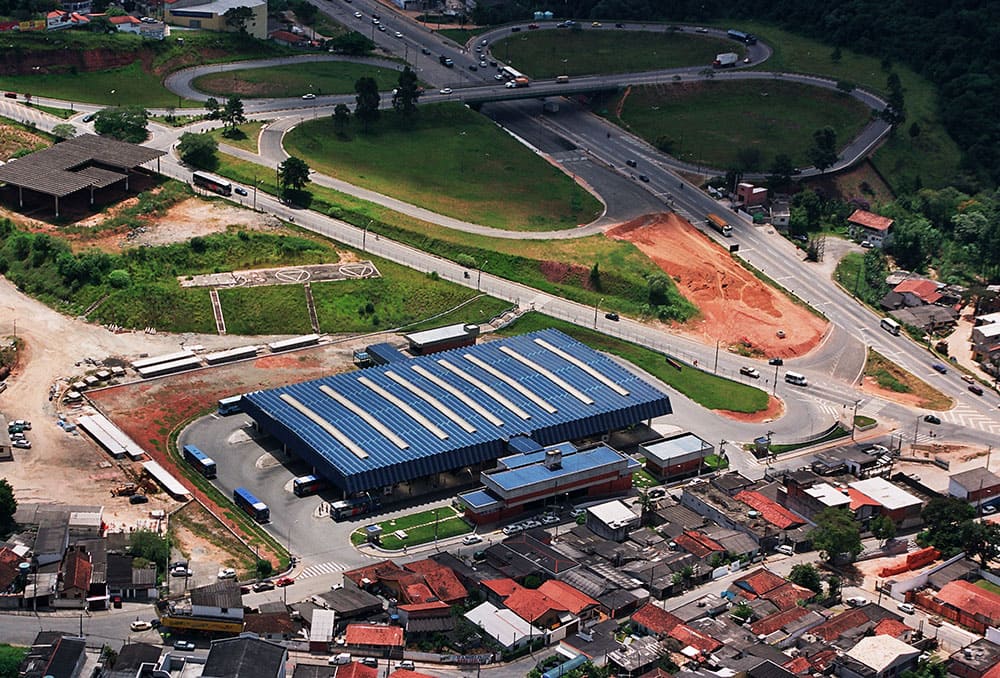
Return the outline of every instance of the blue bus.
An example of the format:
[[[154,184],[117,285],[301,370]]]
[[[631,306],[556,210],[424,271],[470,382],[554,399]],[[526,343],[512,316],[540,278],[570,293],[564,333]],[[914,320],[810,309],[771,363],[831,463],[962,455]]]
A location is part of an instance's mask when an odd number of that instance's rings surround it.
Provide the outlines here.
[[[329,487],[328,482],[324,478],[313,475],[305,475],[307,476],[296,477],[293,482],[293,492],[296,496],[303,497],[311,495]]]
[[[757,43],[757,39],[753,34],[747,33],[733,29],[727,30],[727,36],[732,39],[742,42],[748,45],[754,45]]]
[[[237,487],[233,493],[233,498],[236,505],[253,518],[256,522],[261,523],[269,522],[270,515],[268,506],[255,497],[250,491],[242,487]]]
[[[215,462],[198,448],[192,445],[185,445],[182,449],[184,459],[196,469],[202,475],[208,479],[214,479],[217,475],[217,470]]]
[[[236,413],[242,412],[242,394],[221,399],[218,402],[218,414],[221,416],[225,416]]]

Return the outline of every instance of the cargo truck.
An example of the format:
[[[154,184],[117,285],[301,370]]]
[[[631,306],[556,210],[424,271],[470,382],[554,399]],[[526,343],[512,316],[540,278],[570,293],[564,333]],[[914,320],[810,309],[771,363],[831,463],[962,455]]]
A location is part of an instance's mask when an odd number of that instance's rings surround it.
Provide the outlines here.
[[[517,77],[509,81],[504,86],[508,88],[513,88],[528,87],[531,81],[526,77],[521,77]]]
[[[739,60],[738,54],[729,52],[731,53],[721,53],[717,55],[712,65],[716,68],[723,68],[735,66]]]
[[[727,223],[724,219],[715,214],[708,214],[707,217],[708,224],[715,230],[726,237],[732,237],[732,226]]]

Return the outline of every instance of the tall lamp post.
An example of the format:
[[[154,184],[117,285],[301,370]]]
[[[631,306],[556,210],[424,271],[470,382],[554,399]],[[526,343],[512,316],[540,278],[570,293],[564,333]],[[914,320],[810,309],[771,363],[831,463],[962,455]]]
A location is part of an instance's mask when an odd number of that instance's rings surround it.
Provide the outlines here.
[[[855,439],[856,422],[858,405],[859,405],[861,401],[860,399],[856,399],[854,403],[852,416],[851,437],[852,441],[856,440]]]
[[[482,271],[485,266],[489,261],[485,260],[478,266],[477,285],[477,291],[480,291],[481,287],[481,281]]]
[[[596,330],[597,325],[599,309],[599,304],[604,302],[603,296],[595,305],[594,310],[594,320],[593,325]]]
[[[366,238],[368,230],[372,224],[374,220],[369,220],[363,231],[362,250],[366,252]]]

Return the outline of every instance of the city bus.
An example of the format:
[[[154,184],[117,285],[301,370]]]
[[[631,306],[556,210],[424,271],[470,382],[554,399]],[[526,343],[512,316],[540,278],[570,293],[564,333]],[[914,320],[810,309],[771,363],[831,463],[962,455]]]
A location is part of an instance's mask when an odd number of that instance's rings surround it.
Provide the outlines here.
[[[333,519],[338,522],[351,517],[364,514],[378,507],[377,502],[369,495],[365,495],[360,497],[333,502],[330,508],[330,514]]]
[[[233,499],[237,506],[245,512],[257,522],[262,523],[269,522],[269,509],[267,505],[259,500],[248,489],[241,487],[237,487],[233,493]]]
[[[529,80],[527,76],[513,68],[509,66],[504,66],[501,71],[501,75],[502,74],[506,80],[515,80],[519,78],[524,78],[525,80]]]
[[[231,195],[232,191],[232,185],[230,181],[221,177],[206,172],[196,171],[192,173],[193,185],[212,191],[221,195]]]
[[[192,445],[184,445],[182,449],[184,459],[190,464],[202,475],[207,479],[211,479],[217,477],[217,469],[214,461],[198,448]]]
[[[880,327],[885,330],[891,334],[898,336],[900,333],[901,327],[899,323],[894,320],[890,318],[882,318],[880,323]]]
[[[242,394],[221,399],[218,402],[218,414],[221,416],[227,416],[231,414],[242,412]]]
[[[314,494],[328,487],[329,485],[326,479],[310,474],[293,479],[293,492],[296,496],[303,497]]]

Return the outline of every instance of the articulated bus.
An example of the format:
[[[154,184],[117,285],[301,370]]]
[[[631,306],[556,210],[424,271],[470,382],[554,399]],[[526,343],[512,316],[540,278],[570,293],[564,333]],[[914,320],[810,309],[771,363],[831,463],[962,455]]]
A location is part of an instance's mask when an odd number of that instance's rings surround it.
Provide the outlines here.
[[[202,475],[207,479],[211,479],[217,477],[217,470],[215,462],[198,448],[192,445],[185,445],[182,449],[184,459],[190,464]]]
[[[242,412],[242,394],[221,399],[218,402],[218,414],[221,416],[226,416],[237,413]]]
[[[885,330],[891,334],[898,336],[900,333],[901,327],[899,323],[894,320],[890,318],[882,318],[880,323],[880,327]]]
[[[269,522],[269,509],[267,505],[259,500],[248,490],[242,487],[237,487],[233,493],[233,499],[237,506],[253,518],[256,522],[261,523]]]
[[[338,522],[353,516],[365,514],[373,510],[378,507],[378,502],[369,495],[335,502],[331,503],[330,514],[333,519]]]
[[[193,185],[227,196],[232,194],[232,185],[230,181],[221,177],[206,172],[196,171],[192,174]]]
[[[311,495],[329,487],[328,482],[324,478],[313,475],[300,476],[293,480],[293,492],[296,496],[303,497]]]

